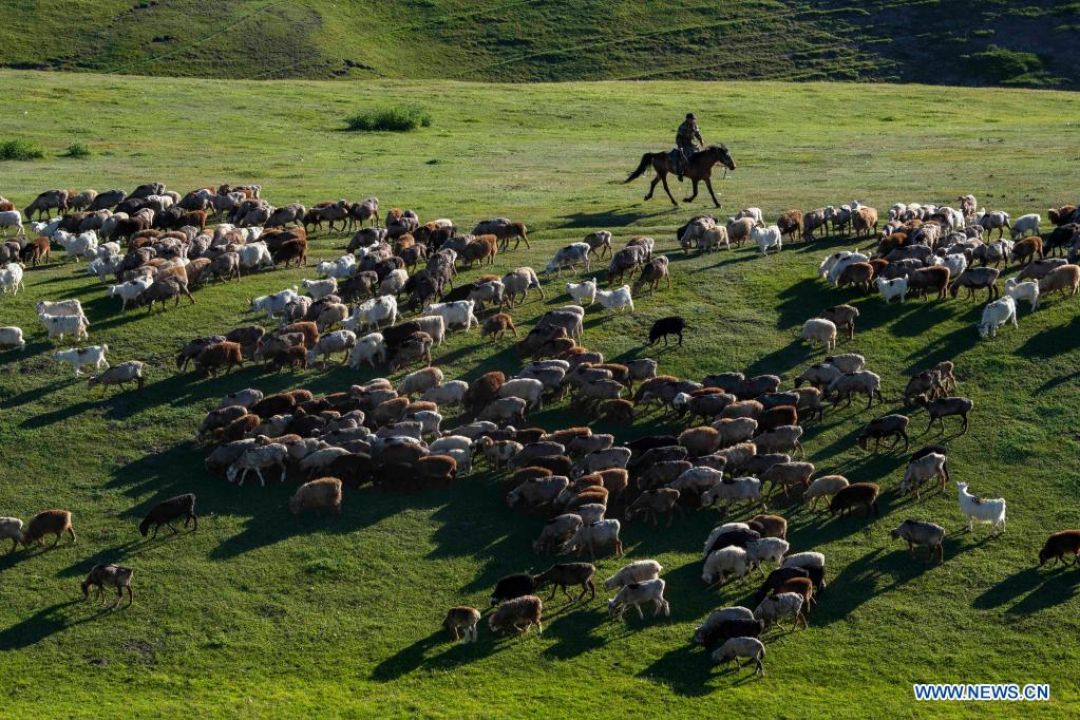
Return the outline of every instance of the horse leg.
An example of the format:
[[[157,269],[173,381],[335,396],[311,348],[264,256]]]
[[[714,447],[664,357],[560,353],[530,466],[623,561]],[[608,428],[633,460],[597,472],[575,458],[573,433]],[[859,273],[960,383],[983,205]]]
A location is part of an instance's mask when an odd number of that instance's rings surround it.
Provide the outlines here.
[[[713,200],[714,204],[716,208],[720,208],[723,206],[719,202],[713,188],[711,184],[711,178],[706,177],[704,181],[709,192]]]
[[[698,193],[698,189],[699,179],[692,179],[693,189],[692,188],[692,194],[688,197],[683,200],[688,203],[693,201],[696,197]]]
[[[667,182],[666,174],[660,175],[661,181],[666,193],[674,206],[677,207],[678,205],[677,201],[673,197]]]
[[[650,200],[653,196],[655,189],[656,185],[660,182],[661,176],[659,174],[655,175],[650,185],[648,193],[644,196],[644,200]],[[666,180],[664,184],[666,190]]]

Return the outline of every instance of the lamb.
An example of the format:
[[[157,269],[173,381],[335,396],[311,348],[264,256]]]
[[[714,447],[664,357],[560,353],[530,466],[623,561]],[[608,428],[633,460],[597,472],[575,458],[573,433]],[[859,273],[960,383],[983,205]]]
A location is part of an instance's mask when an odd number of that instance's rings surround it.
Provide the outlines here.
[[[846,487],[841,489],[834,495],[830,505],[830,515],[835,515],[838,511],[841,517],[852,511],[855,506],[861,505],[866,508],[866,517],[879,514],[877,500],[881,490],[877,484],[867,482],[851,483]]]
[[[910,461],[900,486],[900,494],[906,494],[914,490],[917,499],[919,495],[919,488],[923,482],[936,478],[940,478],[940,490],[944,491],[945,483],[950,479],[947,464],[947,456],[942,453],[929,452]]]
[[[604,587],[608,590],[634,583],[640,583],[658,578],[664,567],[654,560],[638,560],[624,566],[613,576],[605,580]]]
[[[526,409],[542,409],[544,386],[539,380],[528,378],[515,378],[506,381],[498,390],[498,398],[519,398],[524,401]]]
[[[474,325],[479,326],[479,322],[474,314],[475,302],[468,300],[445,303],[433,303],[426,306],[423,312],[427,315],[437,315],[442,317],[447,329],[457,326],[464,326],[467,331]]]
[[[349,367],[356,370],[360,369],[362,364],[367,363],[373,368],[377,362],[382,363],[386,361],[387,350],[383,334],[377,332],[368,334],[359,339],[349,353],[348,362]]]
[[[253,298],[250,302],[250,310],[254,312],[266,311],[269,319],[274,319],[276,315],[284,311],[286,306],[290,303],[297,302],[299,297],[297,290],[298,288],[294,286],[293,288],[284,290],[274,294]]]
[[[806,370],[795,378],[795,386],[796,390],[805,382],[816,388],[823,390],[827,389],[832,382],[843,375],[840,370],[828,363],[817,363]]]
[[[962,397],[945,397],[930,401],[924,394],[916,398],[916,402],[927,409],[929,420],[926,432],[930,429],[936,420],[944,433],[944,426],[943,417],[958,415],[962,418],[962,426],[960,434],[966,433],[968,429],[968,415],[975,405],[970,399]]]
[[[10,292],[13,296],[16,295],[19,289],[25,289],[23,281],[23,269],[18,263],[10,263],[0,270],[0,292],[5,293]]]
[[[537,628],[538,634],[542,634],[542,602],[539,597],[529,594],[514,599],[502,604],[489,618],[489,627],[493,633],[500,634],[512,630],[518,633],[527,632],[534,624]]]
[[[1073,529],[1058,532],[1049,536],[1039,554],[1039,566],[1042,567],[1050,558],[1054,558],[1055,565],[1059,560],[1065,565],[1065,556],[1069,554],[1073,556],[1073,565],[1080,564],[1080,530]],[[0,519],[0,525],[4,521]]]
[[[590,305],[595,301],[597,289],[597,284],[595,280],[591,279],[580,283],[567,283],[566,288],[567,292],[574,301],[578,304],[586,307]]]
[[[564,553],[575,552],[579,554],[587,547],[590,554],[590,559],[595,559],[596,549],[609,545],[613,547],[616,556],[621,556],[623,552],[623,545],[619,537],[621,527],[619,521],[614,519],[606,519],[589,525],[583,525],[568,542],[563,551]]]
[[[1048,258],[1040,260],[1036,260],[1029,263],[1023,267],[1014,279],[1019,282],[1027,279],[1040,280],[1053,270],[1069,263],[1065,258]]]
[[[331,277],[323,280],[301,280],[301,286],[306,293],[311,296],[313,300],[317,301],[332,294],[336,294],[337,290],[337,282],[335,278]]]
[[[53,509],[43,511],[34,516],[30,521],[20,537],[20,542],[25,548],[33,544],[41,545],[44,534],[54,534],[56,538],[52,546],[55,547],[64,533],[70,533],[72,544],[78,542],[73,528],[71,512],[66,510]]]
[[[265,486],[265,479],[262,473],[262,469],[276,466],[281,469],[281,482],[285,481],[287,470],[284,462],[288,454],[288,450],[286,446],[279,443],[267,442],[263,444],[257,444],[245,450],[243,454],[231,464],[227,472],[227,479],[231,482],[237,482],[240,487],[249,471],[254,470],[260,481],[260,486]],[[258,443],[265,435],[256,439]]]
[[[782,251],[782,235],[778,226],[774,224],[766,227],[753,227],[750,231],[750,237],[758,246],[762,255],[767,255],[768,248],[775,248],[777,252]]]
[[[105,357],[109,346],[104,344],[99,346],[88,346],[80,348],[71,348],[66,350],[56,351],[53,355],[54,360],[68,363],[73,367],[75,376],[78,377],[82,375],[81,369],[85,367],[92,367],[99,371],[110,367]],[[77,321],[79,318],[70,318]]]
[[[852,305],[842,304],[826,308],[821,314],[822,318],[831,322],[836,326],[838,330],[847,330],[847,335],[849,340],[853,339],[854,335],[855,323],[859,316],[859,310]]]
[[[626,522],[639,515],[647,519],[651,516],[654,527],[658,526],[658,516],[662,514],[668,514],[668,520],[665,527],[670,527],[676,510],[682,512],[678,504],[680,493],[677,489],[669,488],[658,488],[645,491],[635,499],[626,512],[624,518]]]
[[[1016,301],[1027,300],[1030,304],[1031,311],[1036,311],[1039,301],[1039,283],[1034,281],[1019,282],[1014,278],[1008,278],[1005,283],[1005,293]]]
[[[480,610],[467,606],[456,606],[449,609],[442,625],[450,634],[453,641],[461,639],[466,643],[476,642],[478,625],[481,618]]]
[[[961,287],[967,290],[966,299],[972,299],[978,289],[986,288],[988,292],[988,300],[995,300],[999,293],[996,283],[1001,272],[996,268],[980,267],[979,268],[969,267],[962,272],[949,286],[949,291],[952,297],[956,298]]]
[[[908,282],[906,277],[900,277],[889,280],[879,276],[875,281],[876,287],[887,305],[895,298],[899,298],[902,305],[908,289]]]
[[[758,435],[754,440],[758,454],[797,452],[801,457],[804,453],[800,440],[804,432],[803,428],[797,425],[783,425]]]
[[[746,657],[754,661],[756,674],[764,677],[763,659],[765,655],[765,646],[761,641],[753,637],[742,636],[730,638],[717,650],[712,655],[713,664],[728,664],[733,658],[741,670],[742,664],[741,658]]]
[[[154,506],[139,525],[140,534],[145,538],[153,525],[153,534],[150,539],[155,539],[161,525],[166,525],[174,534],[178,532],[171,522],[182,517],[185,519],[184,525],[185,529],[190,523],[194,523],[193,531],[198,529],[198,520],[195,510],[196,495],[192,493],[186,493],[163,501]]]
[[[145,365],[140,361],[128,361],[112,367],[100,374],[94,375],[88,378],[88,390],[100,385],[104,388],[113,385],[122,386],[129,382],[135,382],[138,392],[143,389],[145,382],[143,372]]]
[[[765,598],[754,611],[755,619],[764,620],[767,627],[774,623],[780,626],[780,620],[786,618],[793,618],[794,622],[793,629],[797,629],[800,620],[804,628],[808,626],[806,617],[803,611],[805,601],[802,595],[792,592],[784,592]]]
[[[318,356],[322,354],[324,363],[329,363],[331,354],[342,352],[342,363],[345,363],[351,350],[356,345],[356,334],[348,330],[337,330],[320,336],[314,347],[308,350],[308,364],[314,364]]]
[[[541,299],[545,299],[544,292],[534,271],[528,267],[520,267],[503,276],[502,281],[506,289],[506,297],[511,306],[515,305],[515,300],[520,297],[522,304],[527,297],[528,290],[535,288],[539,292]]]
[[[981,338],[996,337],[997,329],[1005,325],[1011,321],[1014,326],[1018,328],[1016,306],[1016,300],[1008,295],[987,304],[984,308],[981,319],[977,326],[978,331]],[[1042,286],[1040,282],[1040,292],[1042,292]]]
[[[4,327],[0,327],[0,351],[15,349],[22,351],[26,345],[21,328],[13,326],[8,326]]]
[[[98,597],[104,602],[104,590],[106,586],[116,588],[117,596],[112,608],[118,607],[123,595],[123,591],[127,590],[128,598],[127,608],[133,604],[133,593],[131,585],[134,570],[116,565],[98,565],[94,566],[81,584],[81,588],[85,598],[89,598],[91,588],[97,588],[96,592]]]
[[[936,553],[939,563],[943,561],[943,542],[946,532],[943,527],[934,523],[910,519],[906,519],[896,528],[889,532],[893,539],[902,538],[907,542],[911,556],[915,557],[914,546],[919,545],[926,546],[928,550],[928,563]]]
[[[590,251],[594,252],[599,249],[598,257],[602,258],[612,253],[612,243],[611,245],[612,234],[608,231],[602,230],[590,233],[584,237],[582,242],[587,243],[590,247]]]
[[[609,599],[607,604],[609,616],[613,619],[621,619],[627,607],[633,606],[637,611],[640,619],[644,619],[644,615],[641,609],[641,605],[650,602],[654,605],[654,617],[662,613],[666,616],[670,616],[670,605],[663,595],[667,584],[660,577],[643,582],[626,584],[614,598]]]
[[[598,290],[596,293],[596,299],[605,309],[616,311],[625,308],[629,308],[630,313],[634,311],[633,301],[631,295],[631,290],[629,285],[624,285],[613,291],[608,291]]]
[[[747,575],[749,568],[749,558],[746,550],[737,546],[727,546],[711,552],[704,562],[702,578],[703,583],[708,586],[718,583],[722,584],[727,576],[731,575],[733,579],[738,579]]]
[[[568,487],[569,481],[567,477],[553,475],[525,481],[520,484],[506,496],[506,503],[512,510],[521,507],[529,509],[542,507],[553,503],[562,491]]]
[[[850,374],[863,371],[866,365],[866,360],[864,356],[854,353],[845,353],[847,354],[833,355],[826,357],[824,362],[828,363],[836,368],[843,374]]]
[[[403,377],[398,386],[397,391],[400,396],[407,397],[417,394],[421,394],[440,385],[444,378],[444,372],[435,366],[410,373]]]
[[[804,502],[812,500],[811,509],[816,510],[817,502],[819,498],[824,497],[830,498],[838,492],[849,485],[847,479],[839,475],[827,475],[816,479],[812,482],[809,488],[804,492],[803,497]]]
[[[809,484],[809,479],[816,468],[812,463],[783,461],[775,463],[762,472],[759,477],[763,484],[768,483],[770,495],[778,486],[783,488],[786,498],[794,488],[806,488]],[[765,456],[756,456],[760,458]]]
[[[592,579],[596,570],[595,566],[589,563],[579,562],[555,564],[546,571],[535,576],[534,579],[537,589],[541,588],[548,584],[552,584],[552,591],[549,600],[553,599],[557,589],[561,588],[571,603],[581,602],[586,593],[590,593],[590,601],[596,597],[595,585]],[[582,589],[581,593],[576,599],[571,597],[567,589],[571,585],[580,585]]]
[[[299,515],[307,510],[313,510],[317,512],[328,511],[333,514],[340,514],[342,498],[342,480],[332,477],[323,477],[305,483],[299,487],[289,501],[289,510],[292,515]]]
[[[0,540],[7,539],[11,539],[13,543],[10,552],[14,552],[18,545],[22,535],[23,523],[21,519],[12,517],[0,517]]]
[[[585,273],[590,271],[590,254],[591,248],[589,244],[584,242],[577,242],[558,249],[545,269],[545,273],[555,273],[557,277],[562,269],[572,269],[578,265],[583,265]]]
[[[806,321],[803,326],[800,338],[808,342],[813,347],[815,343],[820,342],[826,352],[830,352],[834,348],[836,343],[837,329],[836,325],[832,322],[828,320],[817,318],[813,318]]]
[[[972,532],[974,522],[991,523],[994,529],[1004,533],[1006,524],[1006,502],[1003,498],[991,499],[980,498],[969,493],[967,483],[957,482],[959,506],[962,514],[968,517],[967,532]]]

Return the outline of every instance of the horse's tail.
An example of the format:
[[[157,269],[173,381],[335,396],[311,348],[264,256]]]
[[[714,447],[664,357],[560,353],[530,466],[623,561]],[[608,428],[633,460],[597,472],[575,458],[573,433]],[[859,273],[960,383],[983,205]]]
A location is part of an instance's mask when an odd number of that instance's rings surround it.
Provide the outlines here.
[[[624,182],[624,184],[632,181],[644,174],[651,162],[654,155],[654,153],[644,153],[638,166],[628,177]]]

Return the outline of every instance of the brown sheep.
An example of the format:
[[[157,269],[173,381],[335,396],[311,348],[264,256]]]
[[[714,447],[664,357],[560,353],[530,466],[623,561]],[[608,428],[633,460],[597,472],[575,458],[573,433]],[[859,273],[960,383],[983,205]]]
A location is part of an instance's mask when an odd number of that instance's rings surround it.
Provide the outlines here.
[[[211,435],[212,440],[216,443],[231,442],[245,438],[260,425],[262,419],[257,415],[249,413],[232,420],[224,426],[214,430]]]
[[[456,606],[449,609],[442,625],[449,633],[453,642],[463,638],[464,643],[473,642],[477,639],[477,629],[481,616],[480,610],[467,606]]]
[[[482,328],[481,337],[492,337],[493,342],[501,339],[505,332],[510,332],[516,338],[518,336],[511,317],[508,313],[497,313],[486,320]]]
[[[758,425],[756,435],[786,425],[797,425],[799,420],[797,410],[795,406],[787,405],[780,405],[763,411],[757,418]]]
[[[647,521],[651,516],[654,527],[658,526],[658,515],[667,514],[668,518],[665,528],[671,526],[675,512],[683,513],[679,505],[680,491],[670,488],[657,488],[645,491],[639,495],[626,511],[624,521],[628,523],[636,516],[641,516]]]
[[[788,524],[786,519],[780,516],[774,515],[759,514],[751,518],[747,523],[751,530],[758,532],[763,537],[773,537],[782,539],[786,539],[787,528]]]
[[[869,262],[856,262],[848,265],[843,269],[837,280],[837,287],[845,287],[850,285],[861,289],[867,293],[872,292],[874,275],[874,268]]]
[[[777,225],[781,232],[782,236],[786,237],[788,242],[794,242],[798,234],[803,223],[803,212],[798,209],[790,209],[781,215],[777,221]]]
[[[852,213],[852,224],[856,237],[864,236],[869,237],[878,231],[878,214],[876,209],[869,207],[860,207]]]
[[[1053,269],[1042,278],[1039,282],[1040,297],[1054,291],[1060,291],[1063,297],[1075,295],[1080,287],[1080,266],[1070,264],[1066,264]]]
[[[538,633],[542,635],[542,613],[543,603],[538,596],[530,594],[515,598],[501,604],[496,611],[489,616],[489,627],[493,633],[501,634],[513,631],[517,633],[527,632],[532,625],[537,626]]]
[[[499,389],[507,381],[504,373],[500,371],[490,371],[471,383],[464,396],[464,405],[467,411],[474,415],[478,413],[492,401],[497,399]]]
[[[54,548],[59,542],[61,537],[65,532],[70,534],[73,545],[77,540],[72,523],[72,513],[66,510],[52,509],[40,512],[31,519],[27,527],[22,533],[20,540],[24,547],[28,547],[32,544],[42,544],[42,538],[48,534],[54,534],[56,538],[53,544]]]
[[[299,515],[308,510],[313,510],[321,514],[324,510],[334,514],[340,514],[342,498],[342,481],[335,477],[322,477],[305,483],[299,487],[289,501],[289,512],[295,516]]]
[[[866,508],[866,517],[879,514],[877,501],[880,491],[879,487],[876,483],[858,482],[843,488],[835,494],[830,504],[830,514],[834,515],[839,511],[841,518],[855,507],[861,505]]]
[[[1080,563],[1080,530],[1074,529],[1057,532],[1050,535],[1039,554],[1039,567],[1043,565],[1053,557],[1055,564],[1059,561],[1065,564],[1065,556],[1071,554],[1073,558],[1073,565]]]
[[[240,367],[243,363],[243,357],[240,344],[233,342],[225,341],[212,344],[203,349],[194,360],[194,364],[197,371],[211,377],[224,366],[226,376],[234,366]]]
[[[908,293],[918,296],[929,297],[930,291],[937,291],[939,300],[945,300],[950,280],[950,272],[948,268],[943,266],[935,266],[916,269],[907,276],[908,284]]]
[[[628,400],[620,399],[613,399],[611,400],[606,400],[597,405],[595,413],[597,419],[618,425],[632,425],[634,418],[634,404]]]
[[[276,334],[300,333],[304,339],[304,346],[309,349],[314,348],[320,336],[317,323],[309,321],[302,321],[286,325],[279,329]]]

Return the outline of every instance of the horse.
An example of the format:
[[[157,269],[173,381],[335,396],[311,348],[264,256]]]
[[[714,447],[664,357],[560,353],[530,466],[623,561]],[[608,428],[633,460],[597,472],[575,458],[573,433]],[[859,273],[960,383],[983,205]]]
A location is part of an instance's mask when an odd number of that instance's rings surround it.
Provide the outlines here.
[[[694,153],[686,163],[683,174],[693,182],[693,193],[683,201],[690,203],[698,196],[698,182],[703,180],[717,208],[721,207],[711,183],[711,174],[713,166],[720,163],[730,170],[735,170],[736,164],[724,144],[708,146]],[[667,175],[676,171],[670,152],[644,153],[637,168],[623,183],[628,183],[643,175],[651,164],[656,174],[644,199],[648,200],[652,198],[657,182],[661,183],[673,205],[679,205],[671,194],[667,181]]]

